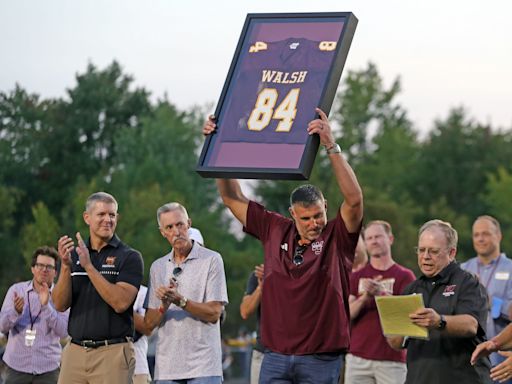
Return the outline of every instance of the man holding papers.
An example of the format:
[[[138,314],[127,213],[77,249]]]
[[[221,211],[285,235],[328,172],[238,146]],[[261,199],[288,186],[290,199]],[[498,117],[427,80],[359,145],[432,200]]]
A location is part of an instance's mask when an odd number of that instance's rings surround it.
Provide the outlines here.
[[[438,220],[430,220],[419,229],[419,238],[417,250],[418,262],[422,275],[404,290],[404,294],[418,293],[423,295],[425,307],[410,314],[410,318],[413,323],[429,329],[429,340],[409,339],[404,342],[404,337],[388,337],[389,344],[396,349],[407,347],[407,373],[406,384],[449,384],[460,383],[469,384],[492,383],[489,375],[490,363],[488,358],[480,359],[474,366],[470,364],[470,358],[476,344],[485,340],[485,327],[487,312],[487,299],[485,290],[475,276],[461,269],[455,258],[457,250],[457,232],[449,223]]]
[[[346,358],[345,383],[401,384],[405,381],[406,373],[406,351],[396,351],[388,345],[382,331],[375,301],[375,296],[392,295],[399,295],[408,284],[416,279],[412,271],[396,263],[392,258],[391,249],[394,239],[392,232],[391,225],[385,221],[378,220],[369,222],[363,231],[363,237],[370,260],[368,264],[360,270],[351,274],[350,281],[350,293],[349,300],[352,325],[350,350]]]

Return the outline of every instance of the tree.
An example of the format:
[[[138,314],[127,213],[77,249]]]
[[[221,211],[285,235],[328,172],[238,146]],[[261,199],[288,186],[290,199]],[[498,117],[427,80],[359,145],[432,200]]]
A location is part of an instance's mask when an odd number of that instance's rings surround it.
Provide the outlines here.
[[[52,246],[56,248],[56,244],[59,237],[59,233],[60,229],[57,221],[50,212],[44,203],[39,202],[34,206],[32,208],[33,222],[25,224],[21,232],[22,253],[27,266],[31,266],[32,255],[35,249],[44,245]]]

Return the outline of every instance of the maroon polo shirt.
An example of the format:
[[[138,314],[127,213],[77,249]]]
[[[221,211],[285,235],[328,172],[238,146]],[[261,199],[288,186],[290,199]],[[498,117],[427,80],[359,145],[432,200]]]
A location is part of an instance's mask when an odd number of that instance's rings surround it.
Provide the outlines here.
[[[308,246],[304,254],[304,263],[298,266],[294,265],[292,261],[294,250],[297,244],[298,233],[292,220],[274,212],[266,211],[262,205],[250,201],[247,214],[247,227],[243,230],[260,240],[264,246],[265,268],[261,307],[261,339],[264,346],[274,352],[299,355],[330,352],[340,352],[349,348],[349,275],[360,230],[354,233],[348,233],[339,211],[335,219],[329,221],[320,236]]]

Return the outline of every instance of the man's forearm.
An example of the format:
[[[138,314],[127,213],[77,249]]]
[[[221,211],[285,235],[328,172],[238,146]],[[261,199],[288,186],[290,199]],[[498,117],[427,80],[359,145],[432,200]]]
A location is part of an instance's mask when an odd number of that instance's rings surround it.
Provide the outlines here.
[[[245,320],[249,318],[257,309],[260,304],[262,291],[259,285],[251,294],[245,295],[240,306],[240,311],[241,317]]]
[[[134,301],[137,294],[137,288],[127,283],[119,283],[113,284],[107,281],[95,267],[91,264],[86,267],[86,269],[89,279],[103,300],[114,309],[117,313],[121,313],[127,310]]]
[[[473,316],[465,314],[463,315],[445,316],[446,323],[446,327],[443,332],[451,336],[466,337],[472,337],[477,334],[478,326],[478,322]]]
[[[362,202],[362,191],[352,168],[344,158],[341,153],[335,153],[327,156],[329,157],[338,186],[344,198],[344,202],[351,207],[359,206]]]

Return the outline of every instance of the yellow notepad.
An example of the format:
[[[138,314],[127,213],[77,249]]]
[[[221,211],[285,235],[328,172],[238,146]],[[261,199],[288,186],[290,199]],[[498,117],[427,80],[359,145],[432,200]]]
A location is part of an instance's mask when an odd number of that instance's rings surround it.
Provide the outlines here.
[[[423,295],[412,294],[411,295],[391,296],[375,296],[376,302],[382,329],[385,336],[406,336],[415,338],[428,339],[428,329],[417,325],[413,324],[409,318],[409,314],[421,308],[424,308]]]

